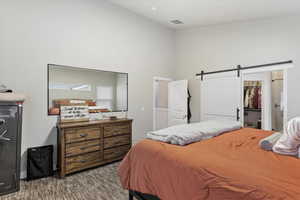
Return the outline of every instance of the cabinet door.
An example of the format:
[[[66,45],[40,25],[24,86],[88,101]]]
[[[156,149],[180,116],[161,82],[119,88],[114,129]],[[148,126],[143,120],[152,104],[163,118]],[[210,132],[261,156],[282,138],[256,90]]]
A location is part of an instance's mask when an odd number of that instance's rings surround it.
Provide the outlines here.
[[[16,106],[0,106],[0,164],[0,194],[8,192],[15,189],[17,184],[16,180],[17,160],[17,142],[18,120],[18,110]]]

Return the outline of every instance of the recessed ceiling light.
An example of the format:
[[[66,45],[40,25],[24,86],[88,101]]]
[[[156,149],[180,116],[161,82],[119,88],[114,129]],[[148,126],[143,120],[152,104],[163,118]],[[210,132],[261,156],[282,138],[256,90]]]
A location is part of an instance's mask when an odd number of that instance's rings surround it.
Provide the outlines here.
[[[158,9],[155,7],[153,5],[151,9],[154,11],[156,11]]]
[[[173,24],[177,25],[184,24],[182,21],[178,20],[171,20],[170,22]]]

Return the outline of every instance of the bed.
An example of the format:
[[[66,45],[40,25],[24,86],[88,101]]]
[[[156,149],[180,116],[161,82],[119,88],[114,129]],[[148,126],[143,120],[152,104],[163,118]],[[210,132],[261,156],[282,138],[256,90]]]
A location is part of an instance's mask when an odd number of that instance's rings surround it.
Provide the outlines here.
[[[177,146],[147,139],[140,142],[133,147],[121,163],[118,171],[122,185],[125,189],[129,190],[129,200],[134,196],[140,200],[240,200],[281,200],[285,199],[300,200],[300,160],[294,157],[278,155],[272,152],[264,151],[258,146],[259,140],[272,134],[272,132],[248,128],[244,128],[239,130],[228,132],[214,138],[198,142],[185,146]]]

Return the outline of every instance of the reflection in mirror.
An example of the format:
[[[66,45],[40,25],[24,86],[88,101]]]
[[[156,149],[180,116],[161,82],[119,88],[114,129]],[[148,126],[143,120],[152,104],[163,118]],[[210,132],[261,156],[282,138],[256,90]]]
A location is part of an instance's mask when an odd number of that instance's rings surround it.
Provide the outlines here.
[[[95,112],[106,112],[127,111],[128,91],[128,74],[126,73],[113,72],[90,69],[80,68],[48,64],[48,102],[49,114],[54,115],[59,113],[59,108],[61,105],[80,104],[88,104],[91,110]]]

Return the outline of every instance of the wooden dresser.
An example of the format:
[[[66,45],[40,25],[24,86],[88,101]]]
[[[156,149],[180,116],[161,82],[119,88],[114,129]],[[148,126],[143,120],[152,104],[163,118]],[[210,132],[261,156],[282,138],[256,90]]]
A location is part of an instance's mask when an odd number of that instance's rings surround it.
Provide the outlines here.
[[[63,177],[68,174],[109,163],[115,161],[120,160],[124,157],[131,147],[132,135],[132,119],[118,119],[116,120],[103,120],[86,122],[70,123],[62,123],[58,124],[58,164],[59,176]]]

